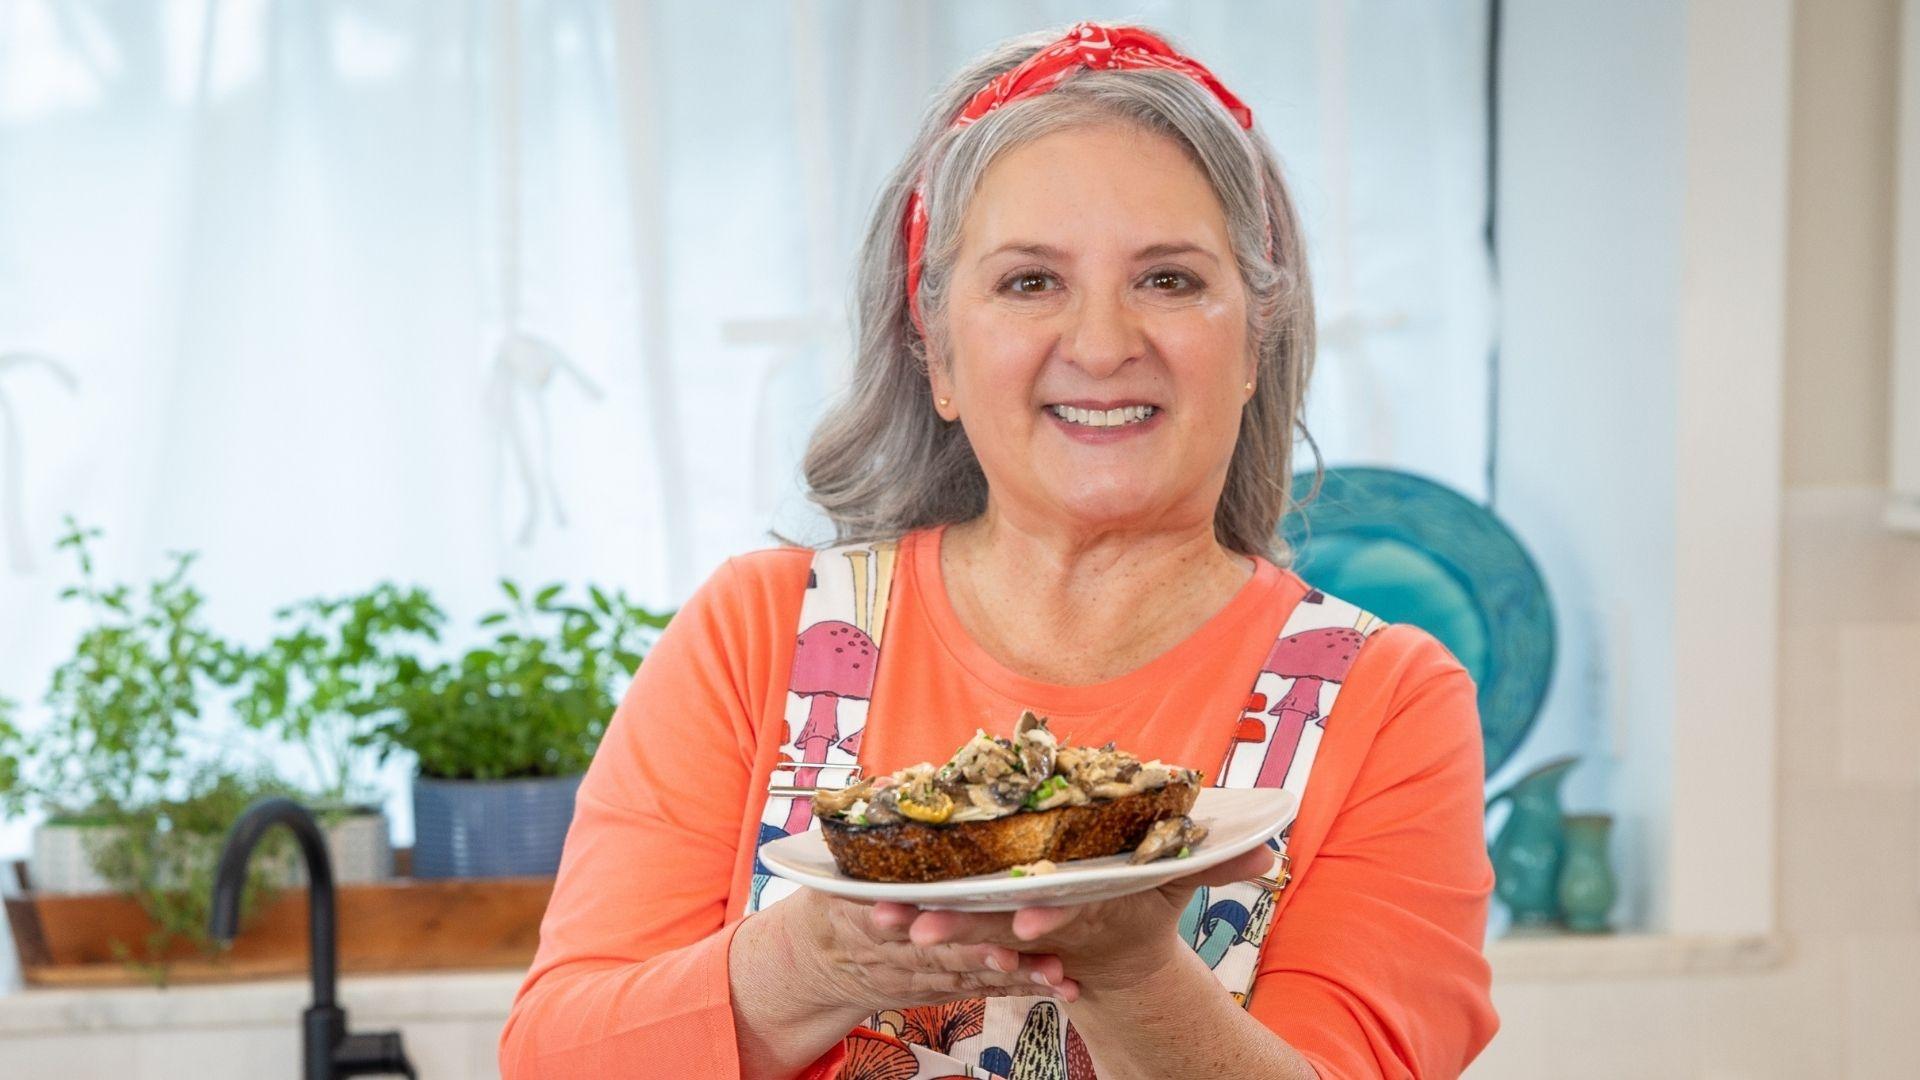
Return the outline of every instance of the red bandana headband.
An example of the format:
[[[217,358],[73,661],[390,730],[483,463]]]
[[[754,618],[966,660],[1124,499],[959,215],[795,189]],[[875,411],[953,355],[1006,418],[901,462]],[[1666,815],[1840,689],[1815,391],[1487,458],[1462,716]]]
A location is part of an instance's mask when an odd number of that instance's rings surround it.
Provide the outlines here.
[[[999,107],[1051,91],[1078,67],[1100,70],[1155,68],[1177,72],[1201,84],[1218,99],[1243,130],[1252,130],[1252,112],[1203,65],[1172,50],[1166,42],[1141,28],[1082,22],[1072,27],[1060,40],[1041,49],[1021,64],[996,77],[971,98],[952,122],[951,129],[968,126]],[[928,223],[923,187],[917,184],[908,201],[905,226],[907,252],[906,283],[910,316],[925,336],[916,300]]]

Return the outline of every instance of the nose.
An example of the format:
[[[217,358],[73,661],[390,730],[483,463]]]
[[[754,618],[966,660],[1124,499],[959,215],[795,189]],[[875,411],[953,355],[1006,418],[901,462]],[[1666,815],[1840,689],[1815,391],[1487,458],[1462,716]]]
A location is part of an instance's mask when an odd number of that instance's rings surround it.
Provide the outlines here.
[[[1112,375],[1129,361],[1143,356],[1146,348],[1146,337],[1140,316],[1117,292],[1097,288],[1080,294],[1067,316],[1070,321],[1062,335],[1061,348],[1064,359],[1096,379]]]

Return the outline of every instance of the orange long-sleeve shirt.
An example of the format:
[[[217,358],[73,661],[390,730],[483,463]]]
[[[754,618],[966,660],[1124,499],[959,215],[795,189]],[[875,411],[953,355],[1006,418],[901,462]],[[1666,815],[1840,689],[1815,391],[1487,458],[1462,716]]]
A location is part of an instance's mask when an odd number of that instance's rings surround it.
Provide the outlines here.
[[[758,823],[784,728],[784,702],[810,551],[780,548],[729,559],[680,611],[638,672],[583,783],[537,955],[502,1034],[500,1061],[505,1077],[739,1076],[728,974],[729,942],[746,909]],[[1487,1044],[1496,1027],[1481,944],[1492,877],[1482,837],[1482,752],[1471,678],[1435,640],[1415,628],[1392,625],[1369,638],[1338,696],[1290,842],[1295,880],[1281,896],[1248,1009],[1308,1057],[1325,1077],[1454,1076]],[[1305,584],[1264,559],[1232,601],[1186,640],[1138,670],[1100,685],[1062,688],[1010,672],[965,635],[940,579],[937,529],[903,537],[860,760],[869,775],[947,756],[978,728],[1005,729],[1024,707],[1042,713],[1062,740],[1091,745],[1112,740],[1139,755],[1217,771],[1256,672]]]

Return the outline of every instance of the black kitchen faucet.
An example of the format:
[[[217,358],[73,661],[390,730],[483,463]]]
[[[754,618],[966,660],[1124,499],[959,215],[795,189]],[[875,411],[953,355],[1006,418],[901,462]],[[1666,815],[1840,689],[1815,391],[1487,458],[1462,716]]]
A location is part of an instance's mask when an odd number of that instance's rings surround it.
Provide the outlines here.
[[[251,855],[265,831],[282,823],[294,833],[304,857],[308,875],[310,956],[313,998],[303,1017],[303,1080],[332,1080],[337,1077],[376,1075],[416,1076],[397,1032],[347,1034],[345,1010],[335,1003],[337,960],[334,884],[330,859],[321,831],[308,809],[286,798],[267,798],[252,805],[231,829],[216,872],[209,929],[214,940],[229,946],[238,932],[241,896]]]

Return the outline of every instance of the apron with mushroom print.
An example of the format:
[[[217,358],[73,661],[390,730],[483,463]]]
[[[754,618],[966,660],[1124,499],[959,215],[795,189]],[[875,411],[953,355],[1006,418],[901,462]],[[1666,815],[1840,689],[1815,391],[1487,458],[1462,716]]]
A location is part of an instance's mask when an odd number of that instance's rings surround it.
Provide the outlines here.
[[[769,782],[770,788],[838,788],[852,782],[878,665],[897,541],[840,546],[816,552],[803,604],[786,706],[787,738]],[[985,1080],[1093,1080],[1091,1056],[1056,1000],[1046,997],[997,997],[882,1011],[848,1035],[841,1080],[930,1080],[971,1076]],[[1311,590],[1294,608],[1256,676],[1215,783],[1225,787],[1282,787],[1303,795],[1334,700],[1361,643],[1384,624],[1359,608]],[[1198,890],[1179,922],[1179,932],[1215,971],[1224,989],[1244,1007],[1256,976],[1260,951],[1273,921],[1274,894],[1268,884],[1252,881]],[[770,794],[759,827],[759,844],[814,827],[809,797]],[[761,910],[798,889],[793,883],[771,876],[756,856],[748,912]],[[1281,889],[1286,881],[1285,833],[1271,842]]]

